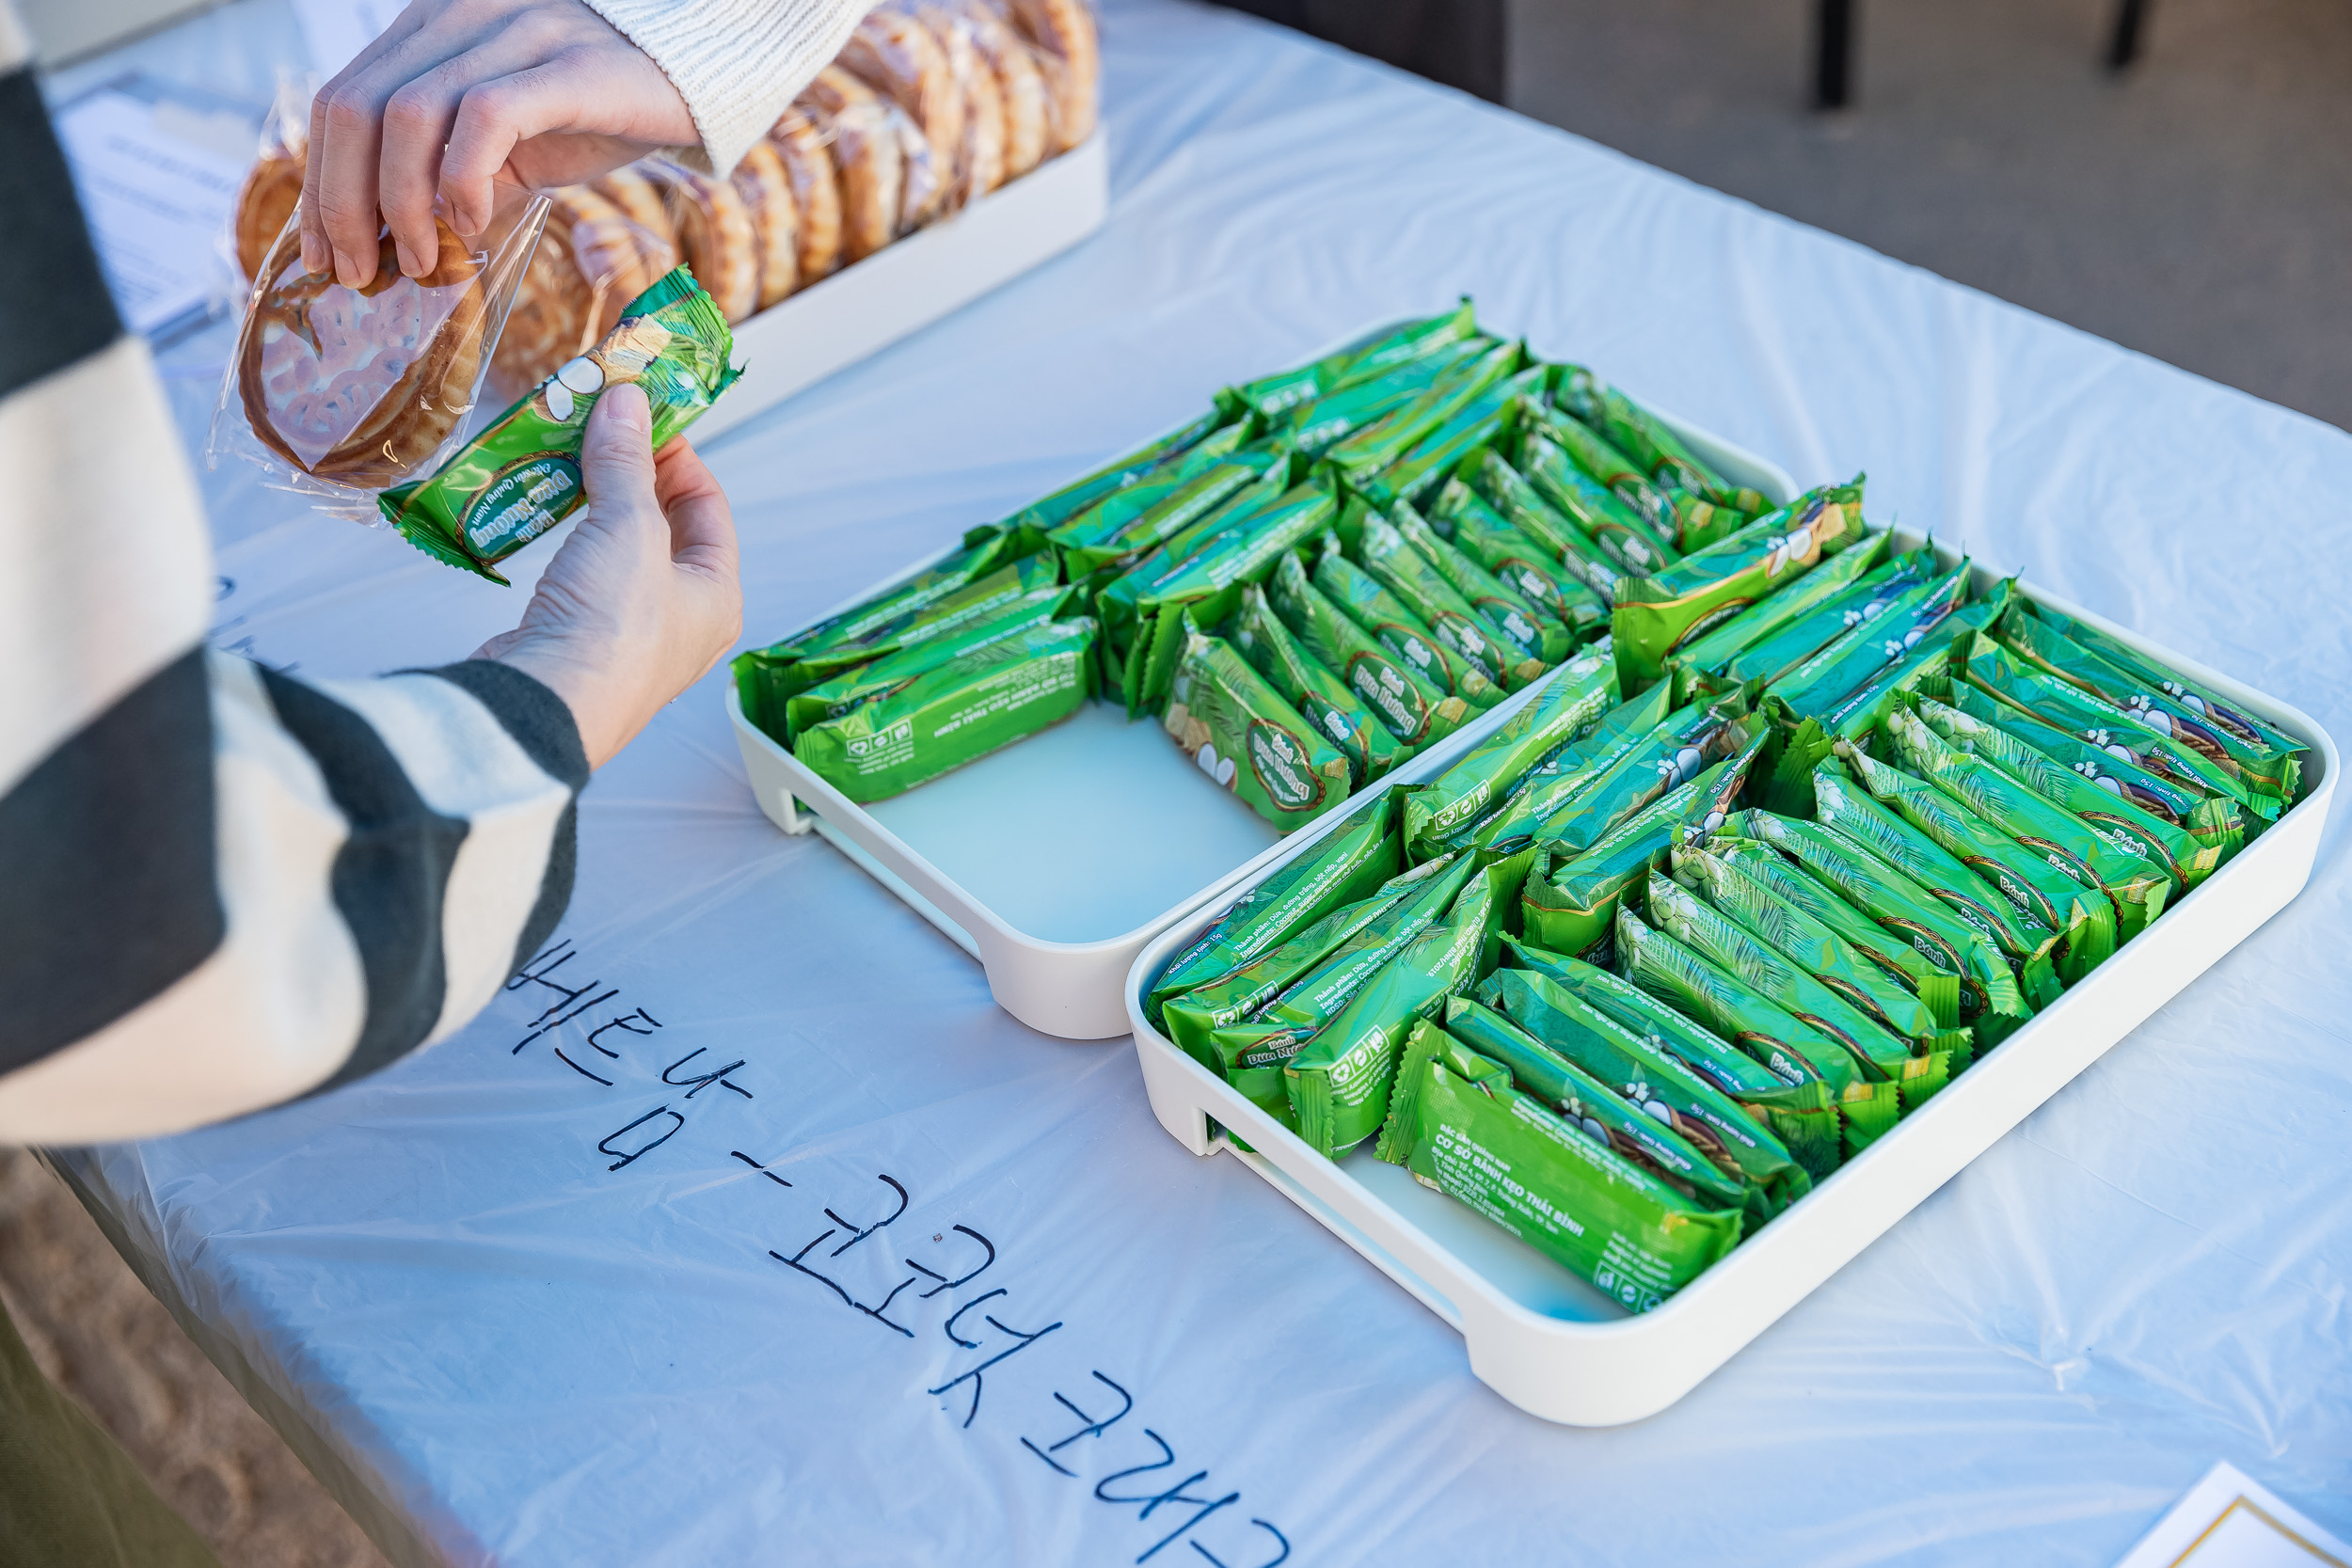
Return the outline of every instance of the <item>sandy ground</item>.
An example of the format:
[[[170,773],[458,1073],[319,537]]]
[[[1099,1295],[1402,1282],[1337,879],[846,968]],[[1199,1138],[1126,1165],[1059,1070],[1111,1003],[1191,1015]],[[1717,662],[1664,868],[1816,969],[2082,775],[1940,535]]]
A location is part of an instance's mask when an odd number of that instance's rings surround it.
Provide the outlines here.
[[[42,1370],[81,1403],[155,1482],[163,1497],[212,1544],[227,1568],[388,1568],[383,1558],[265,1423],[254,1414],[123,1263],[71,1193],[30,1155],[0,1148],[0,1296]]]

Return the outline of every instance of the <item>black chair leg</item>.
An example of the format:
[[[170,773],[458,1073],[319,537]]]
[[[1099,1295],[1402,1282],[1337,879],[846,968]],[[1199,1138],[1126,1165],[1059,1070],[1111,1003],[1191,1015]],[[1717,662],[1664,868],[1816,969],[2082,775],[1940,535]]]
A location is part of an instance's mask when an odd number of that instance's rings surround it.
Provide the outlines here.
[[[2121,71],[2128,68],[2138,56],[2147,8],[2147,0],[2120,0],[2115,28],[2111,39],[2107,60],[2109,71]]]
[[[1817,53],[1814,103],[1819,109],[1843,108],[1849,103],[1851,95],[1853,34],[1853,0],[1820,0],[1817,10]]]

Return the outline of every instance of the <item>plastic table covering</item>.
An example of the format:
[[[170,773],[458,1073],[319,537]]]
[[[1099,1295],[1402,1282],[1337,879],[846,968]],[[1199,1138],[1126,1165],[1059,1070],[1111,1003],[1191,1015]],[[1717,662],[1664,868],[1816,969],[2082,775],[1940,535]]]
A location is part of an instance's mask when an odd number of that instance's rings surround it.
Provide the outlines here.
[[[1457,1336],[1232,1159],[1189,1157],[1152,1122],[1129,1047],[1051,1041],[993,1008],[977,965],[823,842],[779,836],[748,798],[713,676],[673,706],[582,798],[579,891],[554,948],[463,1035],[357,1086],[220,1129],[62,1157],[119,1245],[399,1561],[502,1564],[1355,1562],[2107,1563],[2222,1456],[2339,1531],[2352,1529],[2344,1139],[2352,1130],[2343,843],[2332,836],[2302,897],[1675,1408],[1633,1427],[1576,1432],[1524,1417],[1471,1378]],[[2345,436],[1534,124],[1230,14],[1158,0],[1114,0],[1104,17],[1114,215],[1077,251],[713,444],[744,538],[749,638],[798,624],[901,562],[1201,407],[1210,390],[1374,324],[1475,295],[1484,317],[1819,481],[1868,469],[1873,513],[1917,522],[2350,731]],[[390,535],[321,518],[227,470],[207,477],[223,543],[219,642],[323,673],[460,657],[525,600],[432,563]],[[253,88],[296,46],[278,0],[244,1],[117,58]],[[166,355],[194,438],[221,351],[218,330]],[[1120,845],[1041,842],[1037,853],[1087,856],[1117,877]]]

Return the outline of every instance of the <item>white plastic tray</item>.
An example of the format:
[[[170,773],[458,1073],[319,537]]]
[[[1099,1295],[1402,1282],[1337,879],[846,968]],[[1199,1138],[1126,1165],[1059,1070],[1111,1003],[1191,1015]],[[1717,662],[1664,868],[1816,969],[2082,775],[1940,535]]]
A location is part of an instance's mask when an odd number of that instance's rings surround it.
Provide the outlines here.
[[[1334,1164],[1186,1054],[1146,1021],[1142,997],[1160,970],[1239,894],[1295,851],[1289,849],[1163,932],[1139,957],[1126,982],[1127,1009],[1152,1108],[1162,1126],[1196,1155],[1229,1149],[1464,1335],[1473,1373],[1515,1404],[1547,1420],[1598,1427],[1637,1420],[1671,1405],[2293,898],[2309,879],[2340,767],[2334,741],[2304,714],[2065,601],[2027,590],[2028,597],[2116,636],[2209,686],[2312,746],[2303,799],[2212,877],[1921,1108],[1659,1308],[1639,1317],[1491,1222],[1360,1148]],[[1210,1130],[1212,1117],[1254,1147],[1248,1154]],[[1898,530],[1897,548],[1917,547],[1920,536]],[[1990,589],[1994,575],[1979,568],[1977,589]]]
[[[696,440],[707,440],[960,308],[1069,247],[1101,227],[1107,209],[1107,150],[1100,129],[1088,141],[972,203],[951,217],[918,230],[738,325],[733,339],[745,373],[693,428]]]
[[[906,793],[864,808],[849,800],[746,719],[731,683],[725,698],[752,788],[763,812],[788,834],[817,831],[982,962],[997,1004],[1029,1026],[1063,1038],[1115,1039],[1132,1028],[1122,989],[1137,955],[1159,933],[1322,836],[1344,818],[1353,802],[1343,800],[1285,839],[1229,791],[1208,780],[1151,719],[1129,722],[1117,704],[1094,701],[1063,723]],[[1661,416],[1723,473],[1780,501],[1794,492],[1784,470],[1668,416]],[[1412,782],[1442,769],[1531,698],[1533,689],[1517,693],[1379,782]],[[827,615],[861,603],[935,563],[945,549],[848,600]]]

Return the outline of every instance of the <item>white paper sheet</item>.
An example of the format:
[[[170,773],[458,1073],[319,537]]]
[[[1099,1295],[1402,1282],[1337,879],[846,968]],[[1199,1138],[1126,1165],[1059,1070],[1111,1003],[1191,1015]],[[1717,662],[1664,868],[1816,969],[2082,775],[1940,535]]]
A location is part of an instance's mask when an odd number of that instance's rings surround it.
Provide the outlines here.
[[[2338,1535],[2352,1528],[2343,1132],[2352,1115],[2346,863],[2338,831],[2303,896],[1673,1409],[1630,1428],[1576,1433],[1517,1414],[1470,1376],[1459,1337],[1234,1160],[1185,1155],[1152,1121],[1131,1051],[1043,1039],[993,1007],[977,964],[822,841],[777,834],[749,799],[714,676],[668,709],[582,798],[580,886],[554,952],[458,1037],[358,1086],[221,1129],[74,1157],[136,1256],[409,1564],[1228,1565],[1315,1563],[1955,1565],[2115,1562],[2220,1451],[2261,1455],[2265,1481]],[[1211,389],[1470,291],[1485,316],[1818,482],[1868,469],[1872,514],[1918,523],[2352,732],[2352,533],[2339,525],[2352,438],[1525,121],[1205,6],[1114,0],[1104,15],[1114,200],[1108,227],[1075,251],[709,446],[743,535],[748,638],[774,634],[1202,406]],[[271,514],[228,465],[217,474],[221,644],[326,676],[456,658],[514,620],[556,540],[518,556],[513,591],[439,567],[385,531]]]
[[[2118,1563],[2117,1568],[2352,1568],[2352,1547],[2226,1462],[2219,1463]]]
[[[254,157],[258,120],[231,110],[210,111],[169,101],[151,102],[132,91],[102,88],[63,107],[54,118],[105,275],[126,324],[134,332],[151,332],[205,309],[221,296],[227,281],[221,245],[237,192]]]

